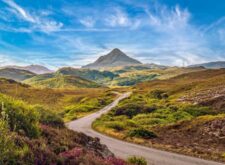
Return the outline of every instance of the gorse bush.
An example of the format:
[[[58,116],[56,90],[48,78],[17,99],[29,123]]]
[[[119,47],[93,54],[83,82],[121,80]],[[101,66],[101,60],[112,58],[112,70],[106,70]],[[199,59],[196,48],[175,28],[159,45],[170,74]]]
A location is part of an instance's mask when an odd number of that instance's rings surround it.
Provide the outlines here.
[[[7,120],[9,127],[11,131],[15,131],[24,134],[29,137],[34,138],[38,137],[39,135],[40,134],[38,125],[39,121],[39,113],[31,106],[27,105],[24,103],[20,101],[15,100],[11,98],[1,95],[0,97],[0,101],[2,104],[1,111],[4,111],[7,115],[8,119]]]
[[[136,115],[142,113],[150,113],[156,110],[157,108],[154,106],[147,106],[143,104],[145,103],[129,103],[118,107],[114,109],[114,115],[117,116],[121,115],[125,115],[130,118],[131,118]]]
[[[37,111],[40,115],[40,123],[47,125],[50,125],[54,127],[62,128],[64,127],[64,123],[62,119],[56,114],[52,112],[47,110],[40,106],[36,106],[34,107],[35,111]]]
[[[133,137],[137,137],[147,139],[156,138],[157,136],[154,132],[141,128],[137,129],[136,129],[129,131],[128,136]]]
[[[118,131],[121,131],[125,129],[125,125],[121,122],[111,122],[113,123],[109,123],[108,126],[110,128],[112,128]]]
[[[15,148],[15,146],[12,135],[9,129],[9,127],[6,121],[4,121],[1,117],[0,122],[0,164],[4,164],[4,161],[9,160],[10,160],[10,158],[14,156],[13,152]]]
[[[150,92],[149,95],[151,97],[157,99],[164,99],[168,98],[168,94],[164,91],[160,90],[154,90]]]
[[[213,114],[213,113],[212,109],[208,107],[204,107],[200,106],[190,105],[191,106],[186,106],[182,108],[182,110],[190,114],[195,117],[201,116],[204,115]]]
[[[147,161],[142,157],[132,156],[133,157],[129,157],[127,161],[129,161],[127,162],[133,165],[147,165]]]

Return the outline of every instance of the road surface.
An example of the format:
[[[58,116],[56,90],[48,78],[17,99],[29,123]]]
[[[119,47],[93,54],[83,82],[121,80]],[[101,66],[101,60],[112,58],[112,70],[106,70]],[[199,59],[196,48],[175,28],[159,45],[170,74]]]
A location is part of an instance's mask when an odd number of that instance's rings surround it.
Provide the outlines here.
[[[109,111],[113,108],[123,99],[129,97],[131,93],[129,92],[127,93],[121,94],[115,101],[110,104],[99,111],[90,115],[87,116],[80,119],[75,120],[67,124],[68,128],[69,128],[75,131],[82,132],[92,137],[97,137],[100,139],[101,143],[107,145],[110,150],[118,157],[125,159],[130,156],[137,155],[135,156],[140,156],[144,157],[147,161],[149,165],[224,165],[224,164],[206,160],[201,159],[182,155],[168,152],[155,149],[142,146],[126,142],[109,137],[105,135],[103,135],[93,130],[91,125],[94,120],[99,117],[103,114]]]

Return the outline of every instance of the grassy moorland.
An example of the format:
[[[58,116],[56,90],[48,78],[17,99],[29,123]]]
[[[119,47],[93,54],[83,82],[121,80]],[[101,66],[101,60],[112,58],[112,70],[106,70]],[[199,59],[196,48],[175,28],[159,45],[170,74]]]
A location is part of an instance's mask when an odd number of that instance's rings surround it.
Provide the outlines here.
[[[0,93],[10,96],[14,98],[19,99],[30,104],[40,105],[49,110],[59,115],[67,121],[78,118],[96,111],[100,109],[111,102],[117,95],[113,93],[107,88],[87,88],[65,89],[60,89],[40,88],[36,88],[20,83],[10,80],[4,79],[0,79]]]
[[[131,67],[116,67],[111,69],[110,71],[119,76],[115,77],[114,77],[112,81],[110,81],[106,82],[107,85],[112,86],[130,86],[143,82],[158,79],[160,80],[167,79],[183,74],[193,72],[204,70],[205,69],[200,67],[192,68],[180,68],[176,67],[164,68],[155,68],[151,69],[147,67],[139,66],[135,66]]]
[[[218,70],[204,70],[196,72],[186,73],[170,79],[162,80],[156,80],[145,82],[135,86],[131,97],[122,101],[119,106],[113,109],[112,111],[98,119],[93,124],[93,128],[98,131],[120,139],[148,146],[205,158],[210,159],[225,161],[225,153],[224,138],[225,134],[224,130],[225,126],[225,105],[224,101],[225,97],[225,69]]]
[[[29,84],[36,87],[49,88],[59,88],[63,89],[68,88],[66,89],[83,88],[95,88],[100,87],[100,85],[96,83],[76,76],[58,74],[56,75],[46,74],[44,75],[39,75],[29,79],[25,80],[24,83]]]
[[[109,151],[105,145],[101,145],[98,139],[89,137],[84,134],[68,130],[64,125],[63,116],[65,120],[70,120],[95,111],[112,101],[112,99],[116,96],[105,88],[91,89],[68,90],[40,89],[34,88],[24,84],[18,83],[12,80],[0,79],[0,133],[0,164],[9,165],[55,164],[64,165],[84,164],[103,165],[115,165],[119,164],[123,165],[130,164],[122,160],[118,159]]]
[[[128,164],[125,161],[115,158],[112,153],[108,150],[106,146],[100,144],[99,140],[94,138],[89,137],[83,134],[68,130],[64,125],[63,120],[53,113],[40,106],[35,106],[2,94],[0,96],[0,101],[2,104],[0,110],[0,164],[9,165],[23,165],[42,164],[40,165],[49,164],[69,165],[80,164],[107,165],[115,165],[119,164],[124,165]]]

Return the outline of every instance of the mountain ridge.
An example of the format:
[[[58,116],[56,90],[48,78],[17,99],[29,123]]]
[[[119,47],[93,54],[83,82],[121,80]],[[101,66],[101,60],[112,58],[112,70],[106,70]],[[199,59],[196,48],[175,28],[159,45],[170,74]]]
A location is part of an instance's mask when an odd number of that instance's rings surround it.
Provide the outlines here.
[[[12,65],[5,66],[1,68],[10,68],[24,70],[29,71],[36,74],[39,74],[52,73],[53,71],[44,66],[35,64],[31,64],[33,65],[22,66]]]
[[[187,66],[190,67],[204,67],[208,69],[214,69],[225,68],[225,61],[212,61],[214,62],[210,62],[198,64]]]

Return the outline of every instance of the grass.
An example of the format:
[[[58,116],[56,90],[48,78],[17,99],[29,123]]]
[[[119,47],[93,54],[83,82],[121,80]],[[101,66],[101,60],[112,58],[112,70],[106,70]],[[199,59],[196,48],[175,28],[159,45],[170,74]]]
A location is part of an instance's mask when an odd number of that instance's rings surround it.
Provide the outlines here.
[[[100,109],[104,106],[112,102],[116,95],[115,93],[111,92],[111,90],[107,88],[95,88],[87,89],[89,88],[69,89],[56,89],[36,88],[10,80],[4,79],[0,79],[0,91],[1,93],[23,101],[29,104],[35,105],[39,105],[50,111],[59,115],[67,121],[78,118],[96,111]]]
[[[223,88],[225,88],[225,72],[224,68],[219,70],[211,70],[189,73],[173,78],[166,80],[156,80],[139,84],[133,88],[134,91],[132,96],[120,102],[119,105],[108,113],[103,115],[93,123],[93,128],[98,131],[117,138],[131,142],[186,154],[197,156],[201,156],[208,159],[220,160],[225,161],[223,155],[225,148],[221,148],[214,153],[213,150],[207,151],[208,148],[212,149],[216,146],[222,146],[222,141],[216,140],[213,135],[214,131],[216,135],[216,129],[210,129],[215,123],[220,123],[219,129],[222,129],[223,121],[221,117],[222,115],[223,117],[224,109],[222,105],[221,108],[215,107],[211,103],[211,106],[205,106],[197,102],[202,100],[206,101],[218,93]],[[211,130],[211,134],[202,137],[201,133],[203,129],[207,130]],[[212,145],[206,146],[207,142],[211,137]],[[194,143],[188,139],[194,139]],[[203,92],[204,90],[204,95],[198,95]],[[197,99],[192,101],[193,96]],[[181,98],[185,98],[181,102]],[[176,145],[180,143],[180,147]],[[192,135],[194,137],[188,137]],[[183,141],[179,139],[184,139]]]
[[[0,135],[0,164],[10,165],[19,164],[17,165],[28,164],[87,164],[110,165],[114,165],[114,162],[118,162],[122,165],[126,165],[126,162],[115,157],[112,154],[106,147],[101,145],[96,139],[87,136],[83,134],[68,130],[64,125],[62,118],[51,110],[45,108],[46,104],[40,105],[42,104],[36,105],[37,102],[45,101],[40,99],[35,100],[35,104],[28,104],[34,99],[35,93],[32,93],[27,101],[22,101],[20,97],[24,99],[24,95],[8,96],[4,94],[0,94]],[[91,97],[88,92],[85,93],[80,91],[76,91],[78,93],[73,93],[74,91],[64,91],[63,95],[56,96],[64,99],[71,106],[77,104],[84,106],[88,102],[90,106],[87,111],[97,110],[97,106],[102,106],[115,96],[111,91],[102,90],[102,93],[96,93],[92,95],[97,97]],[[8,80],[2,79],[3,86],[8,86],[13,87],[17,86],[18,94],[21,92],[37,92],[34,88]],[[3,92],[10,94],[12,89],[8,88],[4,89],[1,85]],[[58,91],[50,90],[49,95],[59,92]],[[37,90],[44,95],[46,91],[39,89]],[[105,101],[104,97],[100,99],[100,96],[105,96]],[[69,115],[74,115],[74,111]]]

